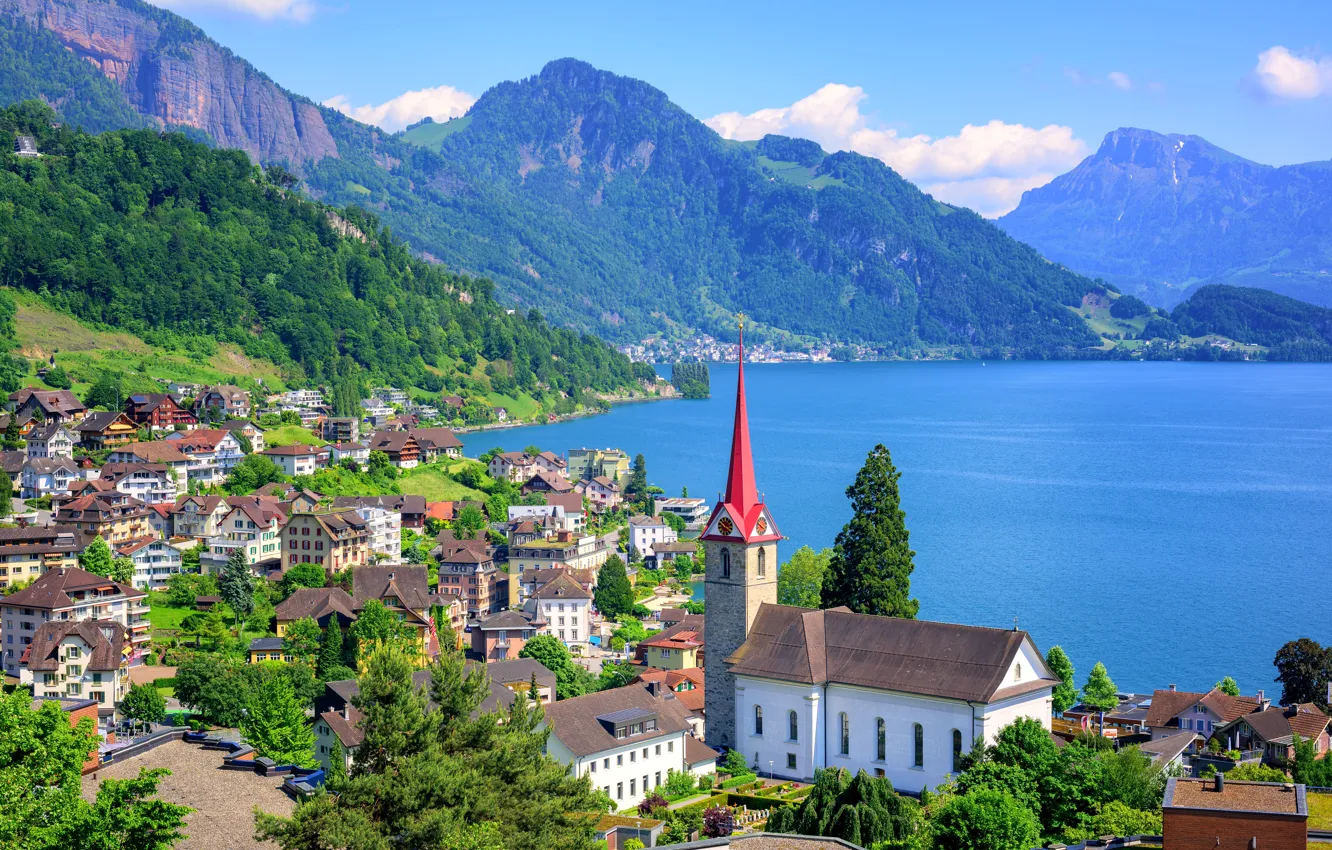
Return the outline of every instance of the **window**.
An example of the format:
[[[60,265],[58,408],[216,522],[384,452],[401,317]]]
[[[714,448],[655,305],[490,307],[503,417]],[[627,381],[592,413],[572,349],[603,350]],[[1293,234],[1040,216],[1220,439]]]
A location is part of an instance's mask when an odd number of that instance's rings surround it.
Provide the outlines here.
[[[728,548],[722,548],[720,552],[722,575],[723,578],[729,578],[731,574],[731,556]]]
[[[673,751],[673,741],[668,741],[667,745],[667,749],[668,753]]]
[[[645,761],[648,757],[648,748],[644,747],[642,752],[642,756]]]
[[[654,755],[659,756],[661,755],[661,744],[656,744]]]
[[[635,762],[637,758],[637,751],[631,751],[629,754],[631,763]]]
[[[791,741],[799,741],[798,726],[798,716],[795,710],[788,711],[788,739]]]
[[[634,796],[636,793],[636,787],[637,779],[630,779],[630,788],[629,790],[630,796]]]
[[[654,776],[654,787],[661,787],[661,775],[660,771],[657,771]]]
[[[961,730],[955,729],[952,732],[952,770],[955,775],[961,773],[962,737]]]
[[[876,760],[881,761],[886,761],[886,728],[884,718],[876,718]]]
[[[605,757],[603,761],[603,769],[610,769],[610,761],[609,757]]]
[[[754,709],[754,734],[757,736],[763,736],[763,716],[761,706],[756,705]]]
[[[617,782],[617,791],[616,793],[617,799],[623,799],[623,782]]]
[[[623,766],[623,754],[621,754],[616,756],[617,762],[617,766]],[[617,737],[621,737],[618,734]]]
[[[763,548],[759,548],[757,555],[757,574],[760,579],[766,576],[766,550]]]
[[[845,756],[849,754],[849,719],[847,713],[843,712],[839,714],[839,722],[841,730],[840,741],[840,754]]]
[[[923,768],[924,748],[924,743],[923,728],[921,724],[913,724],[914,741],[913,766],[919,768]]]
[[[596,772],[597,768],[597,764],[594,759],[590,764],[590,769],[589,767],[590,772]]]

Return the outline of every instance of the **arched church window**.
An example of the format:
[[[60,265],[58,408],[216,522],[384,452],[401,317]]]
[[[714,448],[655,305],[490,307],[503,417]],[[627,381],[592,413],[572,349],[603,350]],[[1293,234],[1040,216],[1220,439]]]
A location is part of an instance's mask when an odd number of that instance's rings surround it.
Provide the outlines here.
[[[721,548],[720,553],[722,578],[729,578],[731,574],[731,556],[728,548]]]
[[[766,571],[766,550],[763,548],[759,548],[757,555],[757,576],[761,578],[765,577]]]

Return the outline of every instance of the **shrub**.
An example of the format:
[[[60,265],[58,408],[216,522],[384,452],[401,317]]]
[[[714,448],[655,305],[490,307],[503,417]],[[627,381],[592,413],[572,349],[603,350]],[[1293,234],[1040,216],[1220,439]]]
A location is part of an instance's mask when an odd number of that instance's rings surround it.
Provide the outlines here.
[[[697,786],[700,791],[707,791],[713,788],[715,780],[715,776],[711,774],[705,774],[697,778]]]
[[[667,809],[668,805],[668,800],[659,793],[653,793],[642,800],[637,806],[640,817],[656,817],[655,811]]]
[[[731,810],[722,804],[708,809],[704,812],[702,833],[704,837],[711,838],[725,837],[731,835],[734,830],[734,819]]]
[[[731,789],[750,784],[757,778],[753,773],[741,774],[723,782],[718,787],[721,789]]]

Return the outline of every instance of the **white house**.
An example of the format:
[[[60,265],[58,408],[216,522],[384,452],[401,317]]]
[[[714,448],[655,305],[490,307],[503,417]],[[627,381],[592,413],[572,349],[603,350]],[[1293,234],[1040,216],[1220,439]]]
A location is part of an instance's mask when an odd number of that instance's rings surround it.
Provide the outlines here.
[[[309,408],[324,406],[324,398],[320,390],[305,389],[289,390],[282,398],[285,403],[297,408]]]
[[[402,557],[401,534],[402,512],[375,505],[360,504],[352,508],[357,515],[366,522],[369,538],[367,542],[371,555],[379,554],[391,562],[400,562]]]
[[[639,515],[629,518],[630,539],[629,544],[631,551],[636,551],[644,559],[655,559],[654,545],[666,543],[675,543],[679,535],[659,516],[650,517]]]
[[[117,555],[130,558],[134,565],[133,587],[143,590],[160,590],[165,588],[169,577],[174,574],[179,573],[182,565],[182,553],[161,539],[141,538],[117,546]]]
[[[493,456],[488,465],[488,473],[494,480],[507,480],[518,485],[528,480],[536,471],[536,460],[531,456],[523,452],[504,452]]]
[[[535,606],[547,624],[543,631],[556,636],[567,645],[587,645],[591,635],[591,610],[593,595],[565,572],[534,591],[529,604]]]
[[[335,443],[329,447],[330,457],[329,461],[331,466],[340,466],[344,460],[350,459],[357,464],[359,468],[364,468],[368,462],[370,451],[367,445],[355,442]]]
[[[395,410],[378,398],[372,398],[368,399],[363,399],[360,403],[363,410],[363,415],[368,417],[381,416],[391,416]]]
[[[677,516],[684,520],[686,525],[693,526],[701,525],[709,516],[710,509],[706,501],[701,498],[679,497],[659,497],[654,500],[656,514],[661,515],[669,513]]]
[[[26,436],[26,450],[28,459],[62,458],[72,459],[74,446],[78,438],[57,421],[52,421],[44,426],[35,428]]]
[[[189,480],[198,482],[204,486],[220,485],[245,455],[240,442],[232,431],[221,429],[196,429],[190,431],[173,433],[167,437],[189,460],[187,467]]]
[[[305,475],[313,475],[316,470],[316,463],[318,452],[314,447],[303,445],[292,445],[265,449],[262,454],[268,457],[282,469],[287,476]]]
[[[671,769],[687,773],[686,744],[689,727],[686,710],[670,690],[659,683],[629,685],[556,702],[546,707],[544,723],[552,730],[546,745],[547,754],[570,767],[574,776],[588,776],[593,786],[608,793],[618,810],[635,805],[666,781]]]
[[[596,511],[614,511],[622,502],[621,489],[619,484],[603,476],[598,476],[590,480],[581,481],[575,485],[575,490],[586,497]]]
[[[46,457],[27,460],[23,465],[20,484],[21,497],[25,499],[39,498],[54,495],[63,495],[69,492],[71,484],[80,478],[79,470],[74,461],[64,457]]]
[[[100,469],[89,472],[99,481],[109,485],[117,491],[131,496],[149,505],[174,503],[178,495],[177,474],[165,464],[155,463],[133,463],[109,462]]]
[[[890,778],[895,788],[913,793],[936,786],[959,771],[959,761],[978,737],[991,744],[1003,727],[1024,716],[1050,727],[1052,689],[1057,683],[1031,638],[1024,632],[858,614],[845,609],[813,610],[763,603],[743,645],[724,662],[735,679],[735,747],[753,764],[780,777],[811,781],[817,768],[838,767]]]

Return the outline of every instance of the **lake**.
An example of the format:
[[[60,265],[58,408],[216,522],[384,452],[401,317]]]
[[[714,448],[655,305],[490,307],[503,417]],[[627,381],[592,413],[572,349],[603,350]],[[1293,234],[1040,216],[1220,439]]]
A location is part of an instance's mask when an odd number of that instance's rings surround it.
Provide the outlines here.
[[[1328,587],[1332,563],[1332,367],[1314,364],[944,362],[748,365],[750,422],[758,483],[784,535],[783,559],[800,546],[829,547],[850,514],[844,492],[874,443],[887,445],[902,475],[900,486],[916,558],[913,588],[923,618],[1009,628],[1016,618],[1044,650],[1057,642],[1070,654],[1080,682],[1099,659],[1121,689],[1148,690],[1176,682],[1181,689],[1205,690],[1225,675],[1235,676],[1246,694],[1262,688],[1277,699],[1272,658],[1282,643],[1297,636],[1332,642]],[[735,366],[712,366],[713,399],[618,405],[609,415],[464,436],[470,455],[496,445],[512,451],[533,444],[559,452],[582,446],[614,446],[646,456],[650,481],[676,496],[682,489],[712,501],[723,484],[733,411]]]

